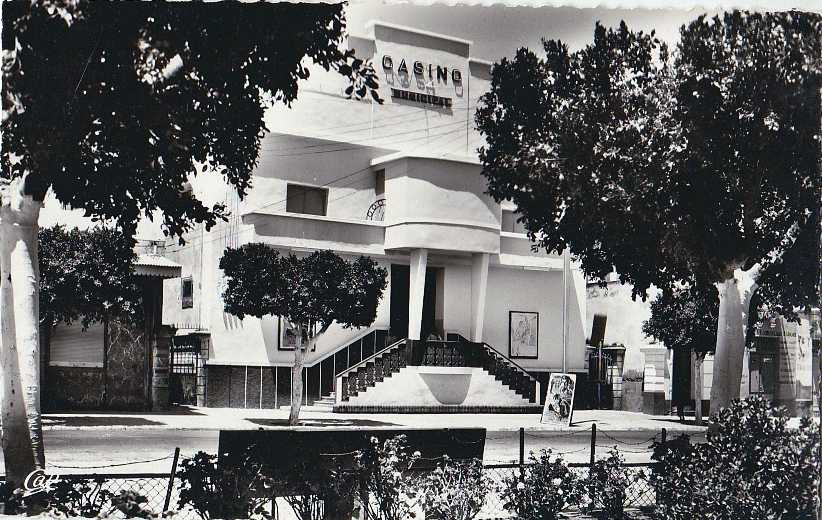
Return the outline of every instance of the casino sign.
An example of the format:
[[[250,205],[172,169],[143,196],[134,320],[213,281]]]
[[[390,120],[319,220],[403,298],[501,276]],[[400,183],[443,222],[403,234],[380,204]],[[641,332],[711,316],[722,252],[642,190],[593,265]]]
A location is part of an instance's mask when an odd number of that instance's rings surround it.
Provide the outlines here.
[[[413,61],[412,66],[413,75],[420,79],[426,79],[431,82],[435,81],[439,84],[447,85],[450,78],[452,84],[456,87],[462,86],[462,78],[460,70],[454,68],[449,71],[448,67],[429,63],[427,66],[420,61]],[[448,108],[452,107],[452,98],[444,97],[426,93],[415,92],[391,87],[391,94],[393,98],[402,99]],[[401,76],[411,76],[405,59],[401,59],[396,69],[396,73]],[[394,59],[389,55],[383,55],[382,60],[382,66],[387,71],[394,72]]]

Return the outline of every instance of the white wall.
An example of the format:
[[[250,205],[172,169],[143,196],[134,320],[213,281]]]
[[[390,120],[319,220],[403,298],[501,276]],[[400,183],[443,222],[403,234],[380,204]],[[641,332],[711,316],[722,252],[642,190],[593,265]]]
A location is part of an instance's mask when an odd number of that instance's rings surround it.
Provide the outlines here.
[[[539,312],[538,359],[514,359],[525,368],[560,370],[562,366],[562,271],[531,271],[492,267],[489,272],[483,337],[486,342],[506,355],[509,350],[509,311]],[[575,301],[576,290],[573,282],[569,281],[569,288],[567,361],[568,371],[583,371],[585,363],[585,342],[579,305]]]

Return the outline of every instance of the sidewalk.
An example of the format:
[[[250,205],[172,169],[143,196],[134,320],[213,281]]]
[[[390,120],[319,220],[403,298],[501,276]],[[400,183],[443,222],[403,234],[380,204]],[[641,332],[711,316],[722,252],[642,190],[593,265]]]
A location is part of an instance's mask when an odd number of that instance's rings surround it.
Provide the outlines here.
[[[639,413],[608,410],[579,410],[574,412],[572,425],[568,428],[540,424],[540,416],[536,414],[344,414],[314,411],[307,407],[301,414],[301,427],[312,428],[323,427],[451,428],[481,427],[491,431],[514,431],[524,428],[528,431],[577,431],[590,429],[592,424],[596,424],[598,430],[611,431],[643,431],[656,432],[664,428],[671,432],[699,432],[705,430],[705,426],[695,426],[692,419],[682,425],[675,416],[652,416]],[[268,428],[285,428],[288,415],[287,410],[234,409],[214,408],[179,407],[171,411],[154,413],[104,412],[67,412],[46,414],[42,417],[44,430],[133,430],[137,429],[156,430],[230,430]]]

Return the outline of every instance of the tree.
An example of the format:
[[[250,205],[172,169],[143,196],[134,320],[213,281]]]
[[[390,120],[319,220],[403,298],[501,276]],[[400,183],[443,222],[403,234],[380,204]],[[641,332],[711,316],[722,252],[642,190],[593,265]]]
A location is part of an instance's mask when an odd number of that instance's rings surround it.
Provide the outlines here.
[[[664,290],[692,279],[707,280],[719,293],[718,331],[711,400],[712,410],[727,405],[739,392],[746,325],[752,295],[757,292],[760,304],[788,309],[808,306],[818,300],[812,278],[786,266],[811,265],[818,272],[818,208],[822,186],[820,171],[820,86],[822,82],[822,16],[806,13],[750,13],[737,11],[710,19],[702,16],[680,30],[681,40],[674,55],[652,34],[630,31],[624,23],[609,31],[597,23],[592,44],[572,54],[561,41],[544,41],[544,58],[524,49],[493,67],[491,89],[483,98],[475,119],[488,144],[479,151],[491,195],[497,200],[510,199],[517,204],[533,240],[551,252],[569,247],[588,277],[601,280],[615,269],[623,283],[632,283],[634,296],[643,296],[652,284]],[[759,285],[772,276],[766,289]]]
[[[38,237],[40,285],[39,292],[40,323],[47,329],[62,322],[67,325],[80,321],[83,327],[102,322],[111,317],[128,317],[133,321],[140,320],[141,298],[139,287],[134,278],[134,266],[137,256],[133,248],[133,239],[116,229],[98,226],[88,230],[73,229],[67,230],[64,226],[59,225],[39,230]]]
[[[693,283],[686,286],[678,287],[660,293],[650,304],[651,317],[643,323],[642,329],[644,334],[663,342],[667,348],[685,350],[694,353],[696,358],[696,393],[694,397],[696,402],[696,423],[702,424],[702,363],[706,354],[714,352],[717,335],[718,305],[718,295],[714,285]]]
[[[134,264],[137,256],[133,248],[133,239],[116,229],[99,225],[89,230],[67,229],[63,226],[59,225],[39,230],[38,237],[39,265],[39,319],[42,354],[41,378],[44,374],[50,357],[50,345],[51,335],[55,326],[80,322],[84,329],[92,323],[102,323],[106,325],[113,319],[124,319],[134,324],[142,323],[142,292],[134,276]],[[107,381],[108,353],[104,348],[103,365],[104,381]],[[104,402],[107,386],[104,382]]]
[[[387,285],[387,271],[371,259],[361,256],[350,263],[331,251],[317,251],[301,258],[292,254],[285,256],[265,244],[251,243],[237,248],[226,248],[219,265],[227,279],[223,294],[225,311],[242,318],[247,315],[259,318],[266,316],[279,316],[291,323],[293,328],[298,331],[292,370],[292,389],[289,425],[297,425],[302,398],[302,374],[305,351],[311,349],[319,336],[334,322],[346,328],[368,326],[375,320],[378,304]]]
[[[46,2],[10,2],[3,6],[2,29],[3,56],[2,177],[0,188],[0,298],[3,450],[10,483],[18,485],[29,471],[45,467],[39,416],[39,364],[37,219],[45,195],[50,189],[60,202],[105,222],[111,220],[130,238],[139,219],[159,209],[166,234],[182,236],[196,222],[210,228],[227,216],[224,205],[206,206],[182,186],[200,171],[217,173],[243,197],[250,186],[265,129],[263,111],[275,103],[288,104],[297,97],[299,81],[308,77],[307,60],[352,79],[351,97],[373,96],[378,102],[376,74],[370,63],[356,58],[353,52],[341,49],[345,26],[342,4],[142,3]]]

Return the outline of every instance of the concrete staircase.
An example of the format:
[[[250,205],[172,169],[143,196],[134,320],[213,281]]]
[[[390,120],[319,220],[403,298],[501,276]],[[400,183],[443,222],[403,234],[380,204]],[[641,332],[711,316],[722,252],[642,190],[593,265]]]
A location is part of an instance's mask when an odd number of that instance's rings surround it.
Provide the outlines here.
[[[427,380],[426,367],[414,366],[405,366],[389,378],[376,382],[365,390],[350,398],[343,406],[347,409],[358,407],[416,408],[423,407],[432,409],[445,406],[438,398],[437,389]],[[481,408],[486,411],[503,410],[531,411],[534,407],[540,408],[538,404],[533,403],[496,378],[486,370],[481,368],[460,368],[460,374],[449,377],[447,373],[441,374],[440,385],[450,386],[458,377],[467,377],[470,382],[464,387],[467,392],[466,398],[457,404],[447,405],[450,409],[458,408],[468,411]]]
[[[325,396],[321,399],[313,401],[310,405],[304,405],[301,407],[301,411],[318,412],[333,412],[336,396],[335,392],[331,392],[331,394]],[[290,410],[290,405],[279,406],[279,410]]]

